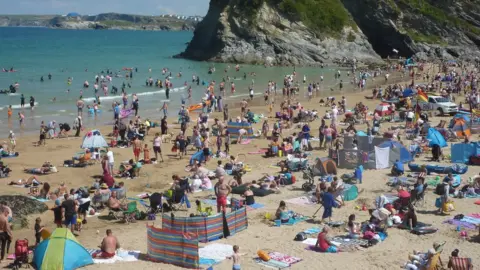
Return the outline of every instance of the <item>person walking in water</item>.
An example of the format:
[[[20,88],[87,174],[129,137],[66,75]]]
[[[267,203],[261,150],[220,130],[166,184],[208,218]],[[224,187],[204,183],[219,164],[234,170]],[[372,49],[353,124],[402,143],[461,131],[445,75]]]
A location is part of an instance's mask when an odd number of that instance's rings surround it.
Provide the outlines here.
[[[21,94],[20,101],[21,108],[24,108],[25,102],[25,98],[23,94]]]
[[[164,117],[167,117],[168,113],[168,107],[167,102],[164,102],[162,108],[162,112],[163,110]]]
[[[76,107],[77,105],[77,112],[78,114],[76,115],[81,116],[83,114],[84,102],[81,97],[77,100]]]

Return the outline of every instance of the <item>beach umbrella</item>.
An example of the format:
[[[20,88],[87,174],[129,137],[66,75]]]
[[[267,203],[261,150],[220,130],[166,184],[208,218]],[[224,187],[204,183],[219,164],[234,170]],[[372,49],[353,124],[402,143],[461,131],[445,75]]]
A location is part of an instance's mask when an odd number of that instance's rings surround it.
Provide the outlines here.
[[[36,268],[40,270],[60,269],[65,270],[73,270],[93,263],[91,255],[76,239],[69,229],[65,228],[56,228],[49,238],[43,241],[35,248],[33,262]]]
[[[97,130],[92,130],[85,135],[81,147],[83,149],[99,148],[108,147],[108,145],[106,141],[99,131]]]

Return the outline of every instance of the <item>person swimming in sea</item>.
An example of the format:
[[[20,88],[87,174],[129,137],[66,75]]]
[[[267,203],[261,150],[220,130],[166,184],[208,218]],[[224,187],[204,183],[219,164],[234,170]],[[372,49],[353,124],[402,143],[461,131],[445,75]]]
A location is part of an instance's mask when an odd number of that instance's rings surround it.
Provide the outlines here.
[[[44,82],[44,78],[45,77],[41,76],[40,81],[43,82]]]

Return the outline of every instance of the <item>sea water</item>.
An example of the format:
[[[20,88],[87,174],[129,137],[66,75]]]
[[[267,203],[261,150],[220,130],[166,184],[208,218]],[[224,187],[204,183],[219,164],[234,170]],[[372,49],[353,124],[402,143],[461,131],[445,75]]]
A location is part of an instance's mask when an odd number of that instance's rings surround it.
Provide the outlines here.
[[[58,123],[72,123],[76,115],[76,101],[81,94],[86,104],[92,105],[95,98],[93,87],[95,76],[108,69],[122,76],[128,74],[122,68],[137,68],[138,72],[133,71],[133,78],[115,77],[109,85],[109,91],[113,85],[119,89],[117,94],[104,96],[102,89],[98,92],[101,102],[101,112],[97,117],[89,116],[84,108],[84,123],[87,128],[111,123],[113,118],[111,106],[114,101],[121,101],[121,86],[130,83],[131,88],[125,88],[128,94],[136,93],[139,97],[140,115],[159,121],[161,114],[160,109],[166,98],[164,89],[144,86],[148,78],[164,80],[162,68],[168,68],[172,75],[173,88],[170,92],[169,107],[169,116],[176,115],[182,99],[186,99],[188,86],[192,86],[192,96],[191,103],[198,103],[204,95],[206,85],[202,85],[202,81],[208,82],[212,80],[219,82],[228,76],[236,83],[236,93],[230,93],[230,82],[226,83],[227,100],[248,96],[248,86],[253,83],[256,95],[262,95],[269,80],[275,80],[281,92],[284,76],[293,73],[294,67],[272,67],[241,65],[240,71],[235,71],[234,64],[222,64],[175,59],[171,57],[183,51],[193,36],[192,32],[132,31],[120,30],[67,30],[40,28],[7,28],[0,28],[0,70],[13,68],[16,72],[0,72],[0,89],[8,89],[11,84],[19,83],[19,92],[12,94],[0,94],[0,136],[6,136],[9,130],[25,133],[37,132],[41,121],[48,122],[54,120]],[[298,79],[302,84],[303,75],[307,75],[307,81],[319,81],[322,74],[325,79],[325,89],[337,83],[333,77],[336,68],[297,68],[296,72],[300,75]],[[20,127],[18,119],[18,111],[23,111],[26,119],[24,127]],[[35,97],[36,105],[33,111],[29,109],[29,96]],[[20,94],[25,96],[26,105],[24,109],[20,108]],[[13,109],[13,117],[8,121],[7,109],[10,104]],[[192,82],[192,75],[200,76],[200,86]],[[83,88],[83,84],[86,79],[91,86],[87,89]],[[207,72],[213,65],[216,71],[211,74]],[[72,82],[68,85],[68,77],[72,78]],[[52,79],[48,80],[48,74],[52,74]],[[247,79],[242,78],[247,72]],[[183,77],[177,76],[180,71]],[[45,81],[40,81],[41,75]],[[257,75],[251,76],[252,71]]]

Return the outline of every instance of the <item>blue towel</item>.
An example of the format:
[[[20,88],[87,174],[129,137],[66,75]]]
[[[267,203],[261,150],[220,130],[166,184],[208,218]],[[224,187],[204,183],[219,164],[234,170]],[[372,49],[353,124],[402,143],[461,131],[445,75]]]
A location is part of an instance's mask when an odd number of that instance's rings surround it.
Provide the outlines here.
[[[281,223],[281,225],[294,225],[298,223],[306,220],[308,218],[304,217],[299,217],[297,218],[290,218],[288,222],[284,223]]]
[[[199,265],[206,265],[210,266],[219,263],[216,260],[212,259],[204,258],[200,257],[199,260]]]
[[[387,235],[385,233],[381,232],[378,233],[378,234],[382,242],[383,241],[387,238]]]
[[[304,231],[303,232],[307,234],[316,234],[321,232],[322,228],[317,227],[313,227],[311,228],[310,228]]]
[[[255,203],[251,205],[247,205],[250,207],[254,209],[257,209],[265,207],[264,206],[264,205],[259,203]]]

